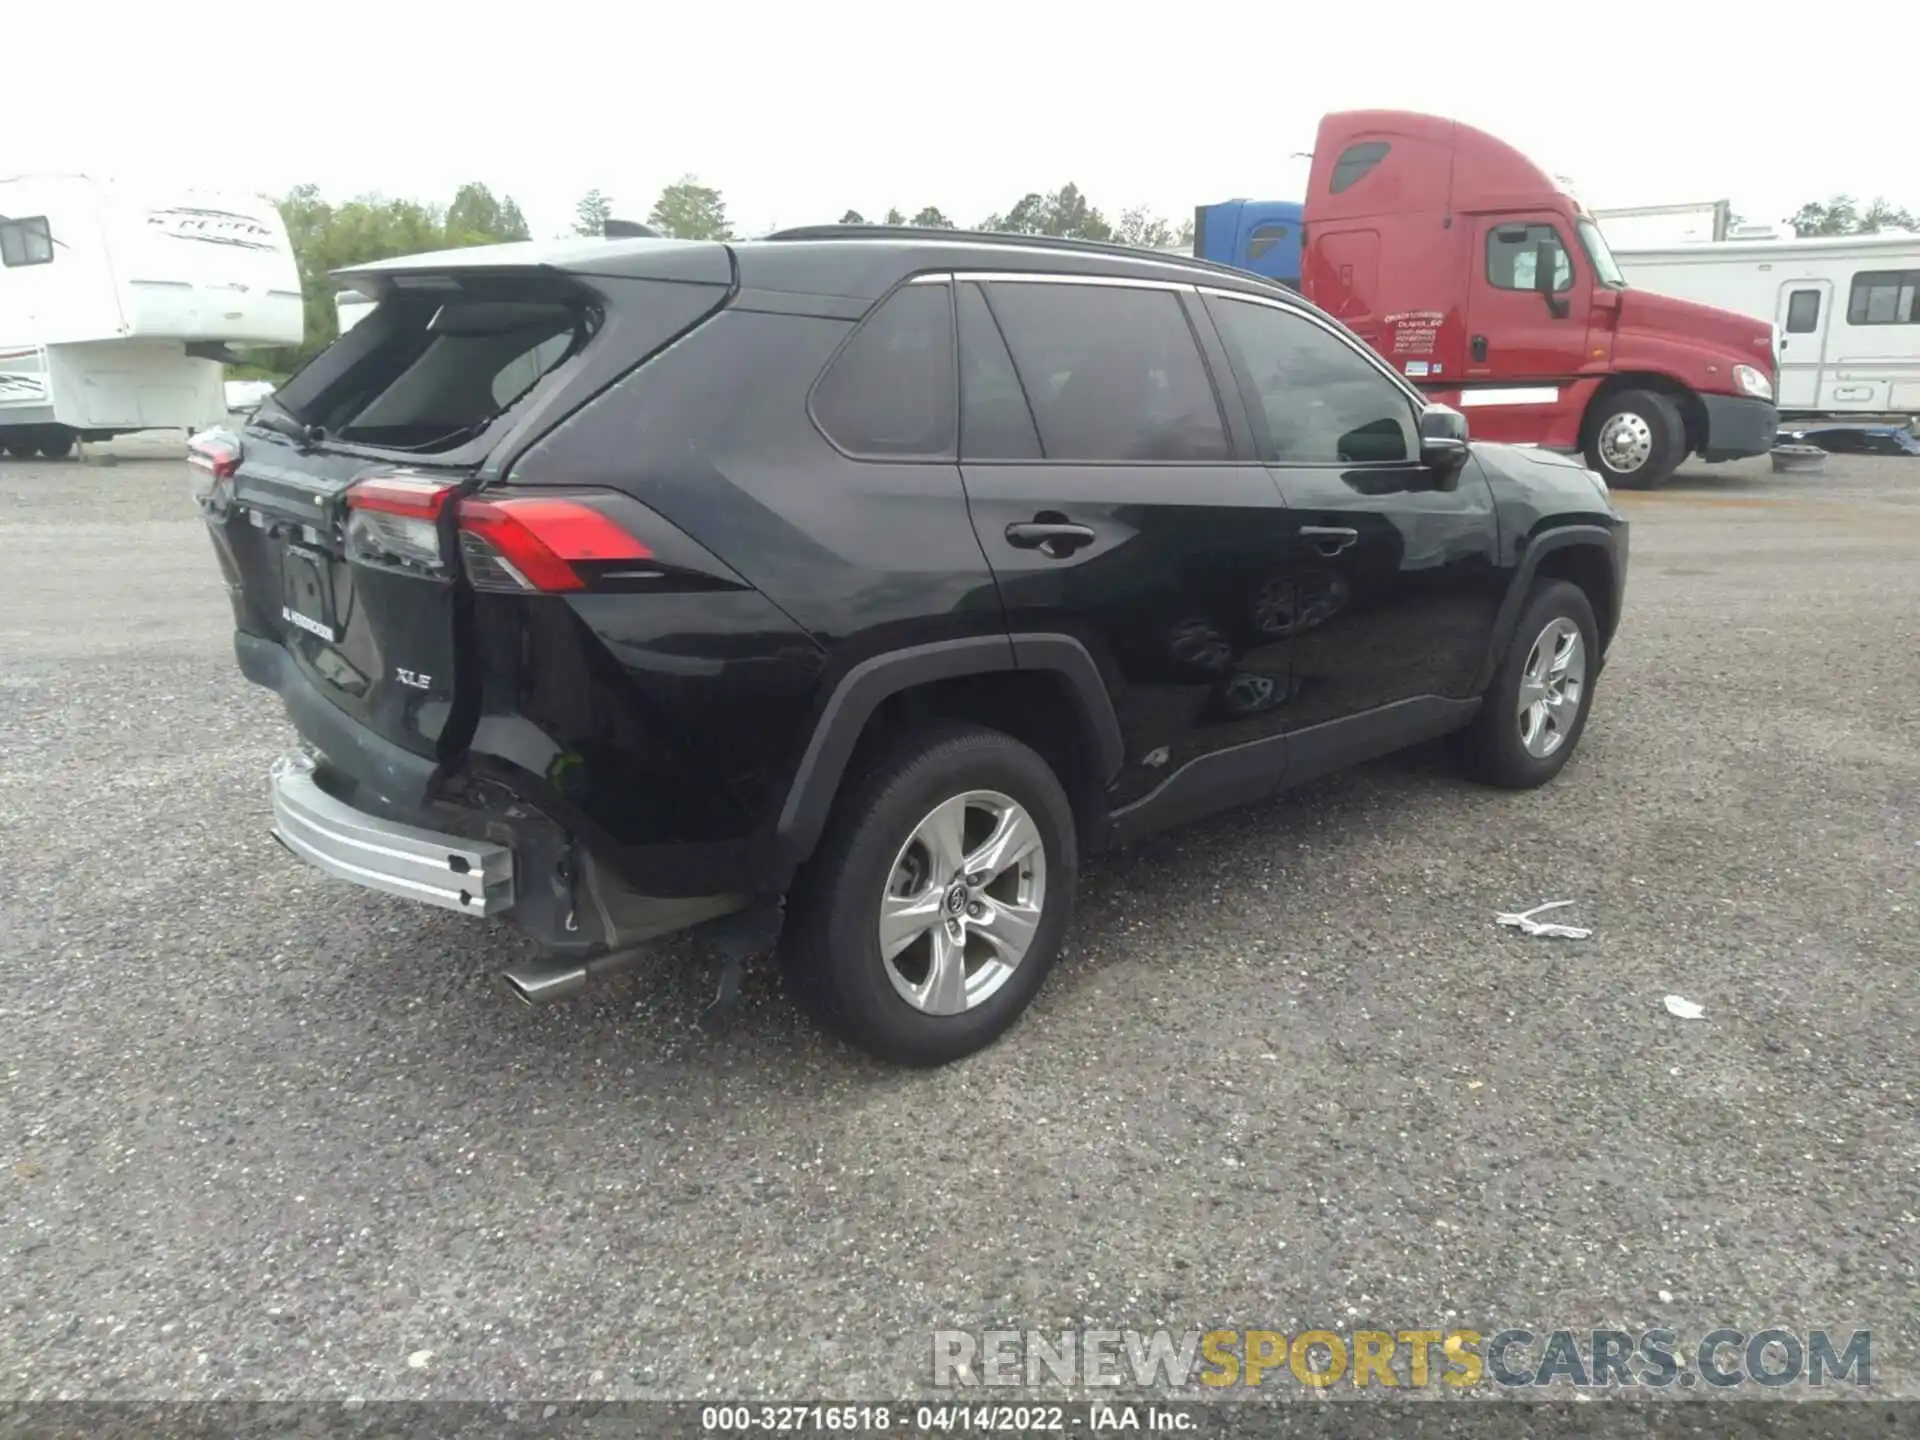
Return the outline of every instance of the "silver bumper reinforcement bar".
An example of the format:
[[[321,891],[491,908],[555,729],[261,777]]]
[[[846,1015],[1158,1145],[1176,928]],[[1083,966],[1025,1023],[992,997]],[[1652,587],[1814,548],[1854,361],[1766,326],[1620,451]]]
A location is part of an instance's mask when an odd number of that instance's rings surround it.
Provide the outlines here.
[[[326,793],[314,780],[312,762],[302,755],[277,759],[270,771],[274,834],[296,855],[330,875],[376,890],[475,916],[497,916],[511,907],[514,900],[512,853],[506,846],[425,830],[366,814]]]

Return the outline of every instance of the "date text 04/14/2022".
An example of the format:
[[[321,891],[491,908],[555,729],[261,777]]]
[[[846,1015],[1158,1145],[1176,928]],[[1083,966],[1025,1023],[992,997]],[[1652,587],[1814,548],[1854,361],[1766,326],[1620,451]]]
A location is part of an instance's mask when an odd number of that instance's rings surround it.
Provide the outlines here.
[[[1179,1433],[1197,1429],[1198,1419],[1190,1410],[1159,1405],[1103,1402],[1079,1406],[1052,1404],[923,1404],[906,1408],[887,1405],[721,1405],[704,1407],[701,1414],[702,1430],[714,1433],[886,1432],[1007,1434],[1152,1432]]]

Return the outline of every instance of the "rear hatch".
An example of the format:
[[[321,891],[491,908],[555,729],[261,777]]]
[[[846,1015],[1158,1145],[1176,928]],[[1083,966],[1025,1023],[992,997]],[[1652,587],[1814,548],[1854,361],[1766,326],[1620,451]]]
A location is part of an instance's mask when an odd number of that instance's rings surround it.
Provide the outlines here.
[[[198,494],[233,595],[243,652],[265,640],[285,653],[248,671],[280,689],[309,739],[326,747],[308,717],[315,693],[354,725],[430,763],[446,762],[465,747],[476,719],[472,581],[565,591],[581,583],[571,565],[616,563],[632,546],[591,495],[542,499],[525,507],[460,500],[557,421],[724,303],[731,286],[731,257],[723,247],[639,241],[581,255],[575,265],[487,263],[521,246],[425,257],[352,272],[355,289],[375,294],[376,308],[271,396],[243,433],[213,432],[192,442]]]

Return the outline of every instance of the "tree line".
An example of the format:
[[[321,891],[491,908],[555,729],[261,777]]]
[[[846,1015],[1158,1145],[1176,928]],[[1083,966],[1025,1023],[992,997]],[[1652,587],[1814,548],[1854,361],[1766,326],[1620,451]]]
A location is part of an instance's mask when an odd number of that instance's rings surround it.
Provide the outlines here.
[[[446,205],[371,197],[331,203],[312,185],[296,186],[278,201],[301,272],[307,338],[302,346],[262,354],[244,373],[284,374],[338,337],[332,270],[425,251],[531,239],[531,230],[517,202],[476,181],[461,186]],[[1141,206],[1108,217],[1072,182],[1050,192],[1029,192],[1005,210],[982,218],[971,229],[1118,243],[1152,249],[1191,248],[1193,221],[1172,222]],[[641,218],[659,233],[676,238],[718,240],[737,238],[723,194],[690,174],[664,187]],[[1789,222],[1798,236],[1834,236],[1920,228],[1913,214],[1879,198],[1866,202],[1842,194],[1802,206]],[[601,236],[609,220],[635,218],[620,213],[613,196],[593,188],[576,203],[571,234]],[[940,208],[927,204],[911,214],[895,206],[873,221],[856,209],[845,210],[839,223],[958,228]]]
[[[1920,228],[1914,214],[1877,197],[1864,205],[1853,197],[1842,194],[1823,202],[1811,202],[1801,207],[1788,222],[1798,237],[1864,235],[1893,231],[1913,231]]]

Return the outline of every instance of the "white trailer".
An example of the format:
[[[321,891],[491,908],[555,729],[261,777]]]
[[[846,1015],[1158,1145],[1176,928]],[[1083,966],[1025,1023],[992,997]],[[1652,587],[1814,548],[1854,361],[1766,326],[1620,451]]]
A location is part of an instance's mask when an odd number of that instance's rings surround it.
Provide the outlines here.
[[[1811,415],[1920,414],[1920,236],[1908,234],[1675,244],[1661,249],[1614,250],[1615,258],[1631,286],[1740,313],[1775,324],[1779,363],[1778,406],[1785,413]]]
[[[1728,200],[1591,211],[1611,251],[1642,250],[1685,244],[1727,240],[1731,214]]]
[[[194,429],[218,423],[227,415],[222,372],[235,347],[299,345],[304,329],[300,280],[284,224],[270,200],[189,190],[156,192],[84,175],[0,177],[0,447],[10,454],[65,455],[75,442],[152,428]]]
[[[338,332],[344,334],[374,309],[377,302],[360,292],[349,289],[336,294],[335,302]]]

